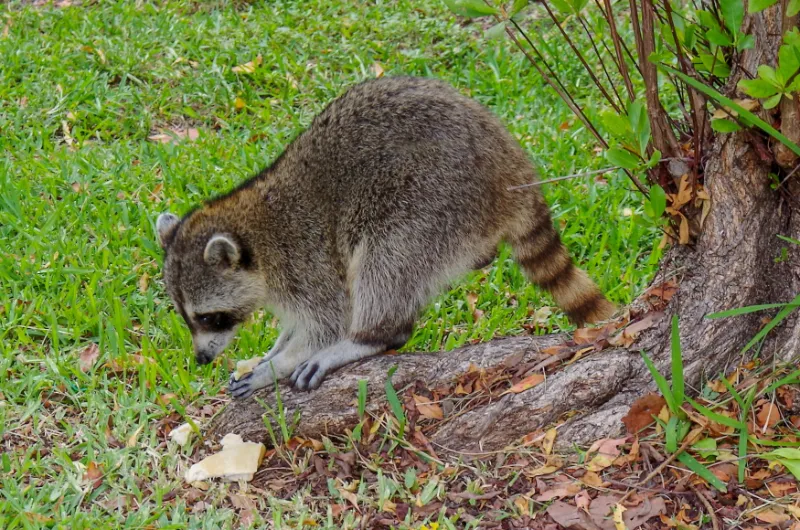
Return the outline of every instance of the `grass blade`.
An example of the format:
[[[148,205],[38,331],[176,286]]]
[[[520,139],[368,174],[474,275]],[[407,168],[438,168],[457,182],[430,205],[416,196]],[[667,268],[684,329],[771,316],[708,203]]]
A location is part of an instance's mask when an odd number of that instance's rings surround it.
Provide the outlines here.
[[[686,399],[696,410],[709,419],[717,423],[737,429],[746,429],[746,425],[744,425],[738,420],[721,415],[698,403],[691,398],[687,397]]]
[[[795,309],[800,305],[800,295],[798,295],[788,304],[763,328],[753,337],[743,349],[741,353],[744,354],[754,345],[761,341],[769,332],[779,324]]]
[[[705,318],[711,319],[722,318],[747,314],[770,309],[786,307],[790,303],[775,303],[771,304],[766,304],[749,306],[713,313],[705,316]]]
[[[669,384],[665,378],[660,374],[648,356],[642,350],[640,353],[646,365],[658,387],[666,401],[669,409],[673,414],[677,414],[676,410],[679,406],[675,402],[674,397]]]
[[[405,426],[407,421],[404,412],[404,410],[396,391],[392,384],[391,379],[397,368],[395,364],[388,372],[385,388],[387,399],[394,414],[400,425],[400,431],[399,438],[403,437]]]
[[[755,125],[774,138],[782,143],[800,157],[800,147],[773,127],[754,114],[732,100],[726,97],[716,90],[702,83],[679,71],[665,65],[659,65],[660,68],[674,75],[687,84],[726,107],[736,111],[745,121]]]
[[[718,478],[706,467],[685,451],[678,456],[678,460],[684,464],[693,472],[705,480],[711,485],[721,492],[727,492],[727,489],[724,483]]]

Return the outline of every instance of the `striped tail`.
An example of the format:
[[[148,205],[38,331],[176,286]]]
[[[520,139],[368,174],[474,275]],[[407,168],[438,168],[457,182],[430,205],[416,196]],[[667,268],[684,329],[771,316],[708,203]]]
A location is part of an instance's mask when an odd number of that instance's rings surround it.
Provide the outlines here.
[[[515,253],[515,258],[522,268],[529,280],[550,292],[561,309],[565,311],[572,322],[579,326],[609,319],[615,311],[614,305],[606,299],[597,286],[582,269],[577,268],[555,229],[548,221],[544,227],[539,226],[528,232],[525,236],[511,240]]]

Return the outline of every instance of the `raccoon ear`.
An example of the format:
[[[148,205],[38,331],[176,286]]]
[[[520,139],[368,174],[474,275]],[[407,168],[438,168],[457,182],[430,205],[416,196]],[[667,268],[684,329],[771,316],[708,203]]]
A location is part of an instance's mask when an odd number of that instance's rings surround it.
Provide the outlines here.
[[[175,215],[171,213],[163,213],[157,218],[156,227],[159,242],[162,248],[165,249],[169,246],[174,236],[176,230],[181,220]]]
[[[241,255],[240,247],[230,236],[223,234],[216,234],[210,238],[206,245],[204,253],[204,259],[206,263],[212,266],[234,267],[238,265],[240,261]]]

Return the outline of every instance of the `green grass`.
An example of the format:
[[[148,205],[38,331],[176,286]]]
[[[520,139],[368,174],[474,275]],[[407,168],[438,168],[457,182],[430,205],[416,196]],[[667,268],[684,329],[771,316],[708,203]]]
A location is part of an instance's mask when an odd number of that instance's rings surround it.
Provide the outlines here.
[[[492,108],[519,138],[547,178],[606,166],[593,141],[508,42],[484,40],[476,25],[463,26],[436,0],[400,1],[381,5],[325,1],[236,3],[177,1],[102,1],[83,7],[52,8],[14,2],[0,8],[0,290],[0,438],[4,455],[0,473],[0,528],[31,528],[59,524],[66,528],[219,528],[231,523],[231,511],[212,507],[198,516],[184,510],[181,499],[164,503],[161,497],[182,485],[177,466],[186,464],[188,454],[167,445],[156,425],[176,409],[158,404],[157,397],[172,393],[184,412],[197,419],[203,406],[217,404],[233,361],[265,352],[278,334],[266,317],[247,325],[222,362],[199,368],[190,356],[190,335],[171,307],[160,280],[160,251],[153,233],[156,214],[168,209],[181,213],[243,180],[275,158],[324,105],[349,85],[370,76],[376,61],[390,74],[428,75],[443,78]],[[544,187],[566,242],[578,261],[615,301],[625,303],[635,296],[653,273],[655,229],[642,221],[641,203],[623,177],[612,174],[601,184],[588,177]],[[527,284],[504,251],[490,268],[471,275],[435,301],[420,320],[408,349],[433,351],[523,330],[537,308],[553,304],[543,293]],[[200,131],[198,140],[161,144],[147,137],[169,127],[191,127]],[[101,356],[87,374],[78,370],[78,353],[91,343],[99,344]],[[105,473],[96,490],[83,478],[84,468],[94,461]],[[264,63],[252,74],[235,74],[230,69],[261,55]],[[539,329],[543,332],[566,327],[566,319],[557,311]],[[130,362],[133,369],[119,374],[103,366],[107,361]],[[105,501],[119,495],[128,499],[135,510],[110,507]],[[475,320],[466,295],[475,294],[482,316]],[[154,360],[137,365],[131,353]],[[566,69],[578,84],[577,68]]]

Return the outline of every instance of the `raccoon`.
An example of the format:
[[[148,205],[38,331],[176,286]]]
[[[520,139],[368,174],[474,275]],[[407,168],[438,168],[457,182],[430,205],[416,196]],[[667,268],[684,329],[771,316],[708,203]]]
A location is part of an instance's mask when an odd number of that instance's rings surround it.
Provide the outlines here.
[[[167,291],[191,332],[197,363],[209,363],[226,347],[238,328],[255,310],[267,306],[280,320],[281,334],[253,372],[240,379],[230,378],[230,394],[243,398],[281,378],[289,377],[298,390],[317,389],[327,374],[345,365],[406,344],[421,309],[453,280],[492,261],[501,240],[512,245],[514,256],[529,280],[549,291],[570,319],[579,325],[608,319],[615,309],[583,271],[575,266],[554,227],[548,208],[537,187],[516,188],[535,180],[535,170],[522,148],[492,113],[445,83],[428,78],[386,77],[358,84],[330,103],[270,166],[229,193],[213,199],[181,218],[166,212],[156,222],[159,241],[165,253],[163,273]]]

